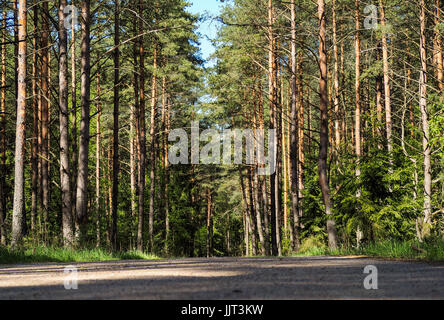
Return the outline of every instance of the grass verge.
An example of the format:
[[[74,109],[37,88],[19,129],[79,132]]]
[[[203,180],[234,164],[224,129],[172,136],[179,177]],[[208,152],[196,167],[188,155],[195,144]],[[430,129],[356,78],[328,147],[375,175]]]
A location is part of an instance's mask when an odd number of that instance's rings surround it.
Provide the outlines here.
[[[28,249],[13,250],[0,247],[0,264],[36,263],[47,262],[56,262],[60,263],[77,262],[93,262],[102,261],[125,260],[144,260],[157,259],[158,257],[137,251],[117,252],[111,252],[101,249],[92,249],[74,250],[58,248],[44,247],[39,247]]]
[[[428,242],[420,243],[416,241],[406,241],[402,242],[398,241],[384,241],[376,243],[372,243],[364,245],[360,248],[343,248],[332,251],[324,246],[315,246],[305,247],[298,253],[292,256],[339,256],[360,255],[372,257],[383,258],[408,260],[444,262],[444,241],[440,240],[434,240]]]

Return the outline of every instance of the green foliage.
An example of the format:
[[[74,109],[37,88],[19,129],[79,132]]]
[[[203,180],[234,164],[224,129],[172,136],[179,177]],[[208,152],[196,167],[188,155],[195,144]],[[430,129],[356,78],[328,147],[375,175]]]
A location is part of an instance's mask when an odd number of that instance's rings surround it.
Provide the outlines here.
[[[103,249],[77,250],[73,250],[60,248],[46,247],[39,247],[17,250],[13,250],[0,247],[0,264],[30,263],[51,262],[90,262],[101,261],[124,260],[143,260],[158,259],[155,256],[136,251],[118,252],[112,253]]]
[[[299,253],[303,255],[317,255],[325,253],[328,249],[323,239],[321,239],[317,236],[311,236],[309,237],[304,239],[300,247]]]

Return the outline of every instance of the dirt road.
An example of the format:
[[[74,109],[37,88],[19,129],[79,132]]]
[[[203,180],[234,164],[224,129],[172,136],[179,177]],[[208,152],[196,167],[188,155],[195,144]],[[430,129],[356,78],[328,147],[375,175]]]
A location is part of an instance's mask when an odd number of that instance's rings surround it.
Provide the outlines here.
[[[68,264],[51,264],[0,266],[0,299],[133,299],[202,300],[272,299],[277,300],[300,299],[444,299],[444,265],[376,260],[356,257],[345,258],[327,257],[314,257],[310,258],[230,258],[130,261],[71,264],[77,268],[78,289],[65,290],[65,283],[69,288],[73,283],[68,276],[76,276],[71,273],[63,273]],[[367,290],[364,285],[365,280],[370,275],[372,280],[367,282],[375,285],[376,275],[378,289]],[[377,267],[377,276],[372,268],[369,274],[364,274],[364,268],[369,265]]]

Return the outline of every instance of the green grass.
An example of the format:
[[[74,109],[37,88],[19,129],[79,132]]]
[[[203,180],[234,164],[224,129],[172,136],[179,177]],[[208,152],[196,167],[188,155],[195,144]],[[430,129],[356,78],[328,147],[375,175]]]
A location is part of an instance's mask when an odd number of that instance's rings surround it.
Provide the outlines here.
[[[156,256],[146,254],[146,253],[136,251],[118,252],[113,253],[102,249],[78,250],[72,250],[59,248],[43,247],[35,247],[37,248],[15,250],[0,248],[0,264],[36,263],[47,262],[93,262],[102,261],[125,260],[144,260],[157,259]]]
[[[432,240],[422,243],[415,241],[385,241],[363,245],[360,249],[352,248],[343,248],[333,251],[329,250],[325,245],[317,243],[313,244],[311,239],[310,244],[301,246],[301,251],[293,256],[336,256],[359,255],[382,258],[411,260],[426,261],[435,261],[444,262],[444,240]]]
[[[300,252],[291,256],[337,256],[360,255],[373,257],[425,261],[435,261],[444,262],[444,241],[439,239],[431,240],[424,243],[419,243],[415,241],[385,241],[363,245],[360,249],[352,248],[343,248],[333,251],[329,250],[323,242],[310,237],[302,244]],[[101,249],[93,249],[73,250],[58,248],[46,247],[39,247],[27,249],[13,250],[0,247],[0,264],[38,263],[47,262],[57,262],[61,263],[78,262],[91,262],[121,260],[145,260],[158,259],[158,257],[137,251],[117,252],[112,252]]]

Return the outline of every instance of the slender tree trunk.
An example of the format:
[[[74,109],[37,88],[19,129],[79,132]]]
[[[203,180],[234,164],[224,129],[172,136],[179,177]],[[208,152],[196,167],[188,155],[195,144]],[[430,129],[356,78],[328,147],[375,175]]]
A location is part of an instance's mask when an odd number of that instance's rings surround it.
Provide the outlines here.
[[[361,70],[360,37],[359,31],[360,29],[360,19],[359,0],[355,0],[355,66],[355,141],[356,163],[356,169],[355,173],[357,178],[358,184],[360,179],[361,173],[360,165],[361,155],[361,92],[360,94],[361,84],[360,80],[361,76]],[[356,232],[357,247],[359,248],[362,235],[361,229],[359,225]],[[360,198],[362,189],[358,188],[357,197]]]
[[[137,207],[135,199],[136,193],[136,183],[137,179],[136,175],[137,171],[136,166],[136,158],[135,143],[136,145],[135,136],[135,128],[134,123],[135,119],[136,107],[132,104],[130,111],[130,178],[131,200],[131,216],[135,218],[136,210],[136,206]]]
[[[250,214],[252,242],[253,244],[253,255],[257,255],[258,242],[257,235],[259,238],[259,243],[260,241],[260,232],[258,228],[258,225],[256,213],[257,213],[256,209],[257,203],[255,203],[254,198],[254,192],[252,180],[253,179],[251,170],[252,169],[248,168],[247,173],[247,178],[248,186],[247,191],[249,202]]]
[[[76,81],[76,52],[75,29],[75,19],[72,19],[71,30],[71,83],[72,121],[72,180],[72,184],[71,188],[72,192],[72,215],[75,225],[77,225],[76,218],[76,203],[77,181],[78,159],[77,119],[77,94],[76,90],[77,86]]]
[[[41,159],[42,163],[41,167],[42,171],[41,175],[42,175],[41,185],[42,191],[42,205],[44,225],[43,232],[44,230],[44,242],[48,244],[49,210],[49,150],[48,146],[49,130],[49,101],[50,97],[49,93],[49,47],[49,16],[48,2],[43,2],[42,7],[42,26],[41,49],[42,54],[41,81],[41,91],[42,96],[41,105],[41,134],[42,138],[41,153]]]
[[[116,49],[114,51],[114,100],[113,121],[114,119],[113,128],[113,175],[112,198],[113,196],[112,219],[111,242],[113,250],[117,250],[117,230],[118,208],[118,189],[119,185],[118,183],[120,167],[119,156],[119,121],[120,83],[120,65],[119,61],[120,57],[120,25],[119,0],[115,0],[115,22],[114,45]]]
[[[277,103],[276,98],[276,68],[275,45],[274,33],[273,29],[274,19],[273,0],[268,0],[268,19],[269,61],[269,92],[270,114],[270,130],[276,130],[276,107]],[[278,208],[276,208],[278,184],[277,183],[278,176],[275,169],[270,176],[271,202],[270,210],[271,212],[271,227],[272,249],[272,255],[276,257],[279,253],[278,246],[278,236],[276,232],[278,227],[277,222]],[[277,143],[276,139],[273,143],[275,149],[277,144]]]
[[[5,225],[7,204],[6,201],[6,130],[6,50],[7,18],[7,10],[3,9],[2,32],[2,41],[3,45],[1,47],[1,83],[0,120],[1,131],[0,132],[0,181],[0,244],[4,246],[6,243],[6,230]],[[33,178],[33,187],[35,181]],[[33,141],[33,147],[35,144]]]
[[[38,108],[38,97],[39,93],[37,85],[38,67],[38,36],[37,32],[38,26],[38,16],[39,14],[37,0],[34,0],[33,5],[33,30],[34,34],[33,41],[33,54],[32,77],[32,91],[33,99],[32,97],[33,109],[33,132],[31,158],[32,181],[31,192],[31,228],[33,241],[37,241],[37,229],[38,191],[38,140],[39,133],[38,128],[39,117]]]
[[[208,187],[207,190],[207,236],[206,240],[207,258],[213,256],[213,204],[213,196],[212,192]]]
[[[150,148],[150,193],[149,216],[149,244],[148,248],[149,252],[153,252],[154,248],[154,211],[155,189],[155,173],[156,165],[155,161],[156,141],[156,126],[157,104],[157,68],[158,50],[157,43],[156,41],[154,51],[153,71],[152,86],[151,108],[150,125],[150,141],[151,139]]]
[[[19,27],[18,14],[18,2],[17,0],[13,0],[12,2],[13,6],[13,19],[14,41],[14,93],[16,98],[17,98],[18,92],[18,66],[19,44],[19,40],[18,31]]]
[[[260,188],[261,194],[261,199],[263,215],[264,235],[266,255],[271,255],[270,246],[270,232],[269,215],[268,196],[267,187],[266,182],[267,184],[267,179],[264,175],[260,179],[258,188]],[[259,128],[261,131],[265,129],[264,120],[264,108],[263,101],[262,86],[260,81],[258,84],[257,92],[259,93],[258,106],[258,116]],[[262,169],[264,165],[260,165]]]
[[[24,172],[25,150],[25,130],[26,108],[26,63],[27,47],[26,38],[27,34],[26,30],[27,26],[27,0],[19,0],[18,17],[18,38],[19,42],[18,49],[18,80],[17,113],[16,139],[15,154],[14,196],[13,205],[12,236],[11,244],[13,248],[17,247],[21,242],[23,238],[23,223],[24,225],[23,214],[25,205],[24,192]]]
[[[255,205],[255,211],[257,227],[260,245],[261,245],[261,254],[266,256],[267,252],[267,246],[264,235],[259,202],[259,185],[257,171],[257,167],[250,167],[250,173],[252,184],[252,188],[253,198]],[[257,142],[258,144],[257,135],[257,104],[255,82],[253,85],[253,90],[252,94],[253,98],[253,112],[252,119],[253,123],[254,145],[256,151],[257,149]],[[256,163],[256,158],[253,162]]]
[[[339,152],[340,145],[341,141],[340,132],[340,125],[339,120],[340,122],[339,101],[339,61],[338,57],[337,34],[337,30],[336,7],[336,2],[337,1],[333,0],[333,43],[334,65],[334,86],[335,90],[334,97],[334,102],[335,124],[335,138],[336,152]]]
[[[427,65],[426,42],[426,26],[425,1],[421,0],[420,5],[420,54],[421,66],[419,84],[419,92],[420,96],[419,99],[422,118],[423,145],[424,167],[424,218],[422,225],[421,240],[430,235],[432,219],[432,205],[431,201],[432,187],[431,151],[430,139],[429,118],[427,103]]]
[[[130,148],[131,156],[130,162],[131,170],[131,190],[132,194],[131,198],[132,216],[136,218],[137,210],[137,176],[138,172],[137,168],[138,146],[138,140],[139,132],[138,128],[139,100],[139,75],[137,71],[139,50],[138,45],[140,41],[136,40],[133,44],[133,58],[134,70],[133,74],[134,80],[134,105],[131,110],[130,126],[131,140],[131,144]],[[133,26],[134,32],[134,36],[137,36],[138,30],[138,24],[134,22]]]
[[[69,155],[69,121],[68,98],[68,85],[67,40],[67,32],[65,26],[65,17],[64,10],[67,4],[67,0],[60,0],[58,13],[59,19],[59,48],[60,52],[59,63],[59,102],[60,140],[60,169],[62,200],[62,218],[64,247],[71,247],[74,241],[73,237],[72,218],[72,206],[71,201]]]
[[[319,35],[320,72],[320,119],[321,117],[320,136],[319,165],[318,169],[320,186],[322,191],[323,200],[325,207],[325,212],[327,216],[327,229],[330,249],[337,249],[337,235],[335,223],[333,216],[331,199],[330,196],[330,190],[327,173],[328,137],[328,95],[327,70],[326,30],[325,1],[323,0],[318,0]]]
[[[97,99],[96,131],[96,185],[95,189],[96,193],[95,198],[95,207],[97,216],[96,227],[96,246],[100,248],[101,240],[101,220],[102,220],[100,204],[100,173],[101,159],[100,155],[101,149],[101,118],[102,110],[101,101],[100,72],[98,72],[96,77]]]
[[[88,202],[87,196],[88,192],[88,169],[90,133],[89,129],[90,125],[90,19],[90,0],[84,0],[81,2],[82,16],[82,21],[81,25],[82,31],[81,58],[81,114],[80,139],[78,165],[78,170],[76,200],[76,219],[79,226],[79,232],[80,240],[83,240],[86,235],[86,231],[88,214],[87,210]]]
[[[298,153],[299,140],[297,100],[298,93],[297,90],[297,68],[296,35],[296,9],[295,0],[291,0],[291,5],[291,80],[291,112],[290,143],[290,156],[291,162],[290,166],[291,174],[290,188],[291,200],[291,214],[293,221],[293,240],[292,249],[297,252],[299,250],[300,242],[299,228],[300,228],[298,207],[299,205],[298,200],[298,164],[299,160]]]
[[[164,164],[165,168],[165,215],[166,242],[166,253],[169,254],[170,230],[170,226],[169,209],[170,205],[169,198],[169,191],[170,175],[169,166],[168,143],[168,138],[170,130],[170,100],[167,94],[166,100],[165,115],[165,122],[164,145],[164,156],[165,160]]]
[[[107,239],[107,246],[112,247],[112,214],[113,206],[112,183],[112,170],[113,146],[110,142],[108,149],[107,162],[107,180],[109,181],[108,186],[108,191],[107,189],[108,197],[109,201],[108,202],[109,205],[107,209],[106,219]]]
[[[246,252],[245,253],[247,257],[250,256],[249,243],[249,231],[250,227],[249,210],[249,205],[248,203],[246,190],[241,166],[239,166],[238,171],[239,169],[239,174],[241,189],[243,202],[244,204],[244,236],[245,248]]]
[[[387,145],[389,156],[389,174],[391,175],[393,172],[393,154],[392,121],[391,98],[390,78],[390,74],[388,56],[388,51],[387,36],[385,32],[383,32],[382,41],[383,63],[384,80],[385,102],[386,125],[386,129]],[[380,6],[381,24],[384,29],[386,25],[385,14],[385,10],[383,0],[379,0]],[[390,191],[392,188],[390,185]]]
[[[435,36],[434,41],[435,53],[436,67],[436,71],[438,83],[438,87],[440,91],[444,91],[444,73],[442,43],[442,34],[438,28],[439,24],[442,24],[440,0],[435,0],[436,13],[435,14]]]
[[[303,82],[303,55],[301,50],[298,54],[297,71],[297,85],[298,97],[297,101],[298,109],[298,138],[299,142],[298,149],[298,210],[299,220],[303,217],[304,213],[303,203],[304,199],[303,190],[305,189],[304,182],[305,155],[304,137],[305,133],[304,126],[304,119]]]
[[[383,122],[383,77],[379,75],[376,78],[376,95],[377,123],[377,129],[379,137],[379,139],[382,139],[384,135]],[[380,60],[381,56],[381,49],[382,49],[380,44],[378,44],[377,55],[377,59]],[[383,148],[381,144],[377,145],[381,150]]]
[[[144,213],[145,187],[145,174],[146,152],[146,133],[145,110],[145,74],[144,45],[142,33],[144,32],[144,27],[142,18],[144,10],[143,5],[143,0],[139,0],[139,5],[139,40],[139,74],[140,78],[139,109],[139,157],[138,180],[138,193],[139,197],[138,202],[138,225],[137,248],[138,250],[143,251],[143,235]]]

